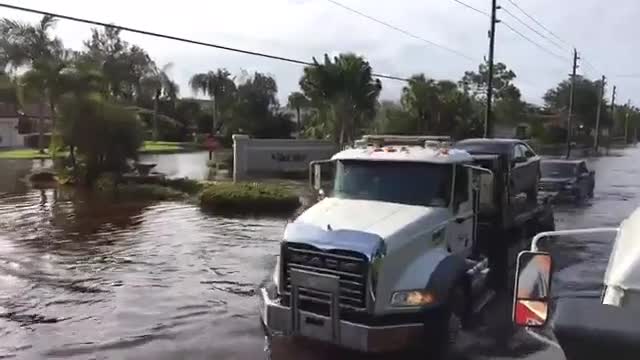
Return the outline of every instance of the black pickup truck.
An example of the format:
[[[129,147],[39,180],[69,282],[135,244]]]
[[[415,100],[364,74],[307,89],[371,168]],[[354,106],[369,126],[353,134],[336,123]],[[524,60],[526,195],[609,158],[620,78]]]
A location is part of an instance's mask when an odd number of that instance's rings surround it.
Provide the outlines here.
[[[539,186],[539,192],[556,193],[562,198],[570,198],[576,201],[580,201],[587,197],[593,197],[595,184],[595,171],[591,170],[587,167],[586,161],[582,160],[557,160],[542,160],[541,165],[542,176]]]
[[[506,176],[504,185],[508,185],[508,197],[514,197],[521,193],[525,193],[529,202],[535,203],[538,197],[538,184],[541,176],[540,169],[540,158],[528,144],[520,140],[514,139],[466,139],[455,143],[456,148],[465,150],[473,156],[492,155],[497,154],[505,162]]]

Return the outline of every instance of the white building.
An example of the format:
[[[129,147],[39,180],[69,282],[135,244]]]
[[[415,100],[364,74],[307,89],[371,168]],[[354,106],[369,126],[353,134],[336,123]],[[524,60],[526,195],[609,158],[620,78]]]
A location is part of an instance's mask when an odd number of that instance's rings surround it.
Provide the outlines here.
[[[44,118],[45,133],[49,133],[51,126],[50,114],[47,106],[26,106],[23,111],[19,110],[15,104],[5,103],[0,103],[0,148],[14,148],[27,146],[27,137],[38,135],[38,123],[41,116]]]
[[[23,136],[19,134],[19,115],[14,105],[8,104],[0,104],[0,148],[13,147],[20,147],[24,146]]]

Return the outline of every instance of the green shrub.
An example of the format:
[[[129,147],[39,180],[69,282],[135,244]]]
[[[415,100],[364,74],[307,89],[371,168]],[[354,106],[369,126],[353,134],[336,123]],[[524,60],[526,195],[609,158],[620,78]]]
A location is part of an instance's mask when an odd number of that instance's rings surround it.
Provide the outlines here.
[[[260,213],[290,213],[296,210],[300,205],[299,197],[291,191],[281,186],[271,184],[251,183],[216,183],[206,186],[200,197],[200,204],[203,209],[218,212],[240,212],[253,214]]]
[[[136,184],[130,183],[128,184],[119,184],[116,189],[115,195],[120,198],[124,198],[128,200],[145,200],[160,201],[178,199],[184,197],[184,193],[171,188],[153,184]]]
[[[163,185],[168,187],[191,195],[196,194],[202,190],[204,186],[201,182],[187,178],[177,178],[175,179],[166,179],[163,181]]]

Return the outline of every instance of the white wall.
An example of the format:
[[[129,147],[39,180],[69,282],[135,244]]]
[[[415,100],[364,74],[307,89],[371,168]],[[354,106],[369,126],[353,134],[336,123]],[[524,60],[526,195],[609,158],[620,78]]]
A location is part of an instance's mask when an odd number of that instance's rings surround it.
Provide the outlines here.
[[[251,177],[266,176],[275,176],[288,173],[308,171],[310,161],[328,159],[337,152],[337,145],[330,141],[298,139],[252,139],[248,136],[235,134],[233,140],[234,170],[233,168],[234,181],[244,180]]]
[[[18,120],[17,118],[2,118],[0,121],[0,147],[20,147],[24,146],[22,136],[19,135],[17,130]]]

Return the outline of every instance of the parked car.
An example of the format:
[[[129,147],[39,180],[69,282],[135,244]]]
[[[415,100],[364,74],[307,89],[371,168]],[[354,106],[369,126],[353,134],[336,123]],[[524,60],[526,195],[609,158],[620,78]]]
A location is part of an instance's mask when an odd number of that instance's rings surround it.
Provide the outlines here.
[[[593,197],[595,184],[595,171],[591,170],[587,167],[586,161],[582,160],[542,160],[541,165],[542,177],[540,182],[539,191],[544,192],[557,192],[560,196],[572,198],[578,202],[586,197]]]
[[[513,139],[468,139],[457,142],[455,147],[466,151],[473,155],[491,154],[500,153],[511,166],[508,183],[510,184],[510,191],[512,196],[522,193],[526,193],[529,200],[533,201],[537,200],[538,184],[541,177],[540,166],[540,158],[530,146],[521,140]]]

